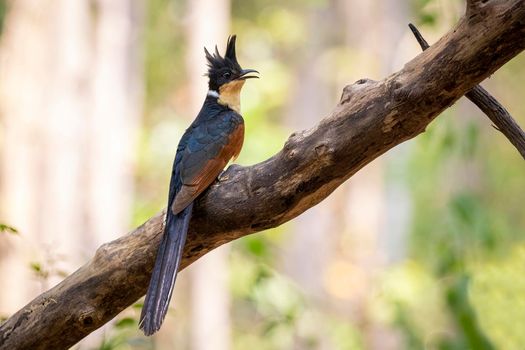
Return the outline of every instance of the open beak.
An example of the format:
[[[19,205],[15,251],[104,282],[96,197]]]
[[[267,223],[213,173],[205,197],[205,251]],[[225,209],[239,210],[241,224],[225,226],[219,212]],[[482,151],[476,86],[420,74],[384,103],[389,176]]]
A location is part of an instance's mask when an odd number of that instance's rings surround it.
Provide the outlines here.
[[[241,72],[240,76],[236,79],[243,80],[251,78],[259,78],[258,76],[254,75],[247,75],[250,73],[255,73],[259,74],[260,73],[256,70],[252,69],[243,69]]]

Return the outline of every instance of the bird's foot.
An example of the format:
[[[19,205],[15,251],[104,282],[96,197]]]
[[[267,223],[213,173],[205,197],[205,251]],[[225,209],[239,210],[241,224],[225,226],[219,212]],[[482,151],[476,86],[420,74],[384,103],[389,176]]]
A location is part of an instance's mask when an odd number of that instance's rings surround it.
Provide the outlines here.
[[[231,164],[229,167],[221,172],[218,177],[218,181],[221,182],[228,180],[230,177],[230,173],[232,173],[236,170],[240,168],[242,168],[242,166],[237,164]]]

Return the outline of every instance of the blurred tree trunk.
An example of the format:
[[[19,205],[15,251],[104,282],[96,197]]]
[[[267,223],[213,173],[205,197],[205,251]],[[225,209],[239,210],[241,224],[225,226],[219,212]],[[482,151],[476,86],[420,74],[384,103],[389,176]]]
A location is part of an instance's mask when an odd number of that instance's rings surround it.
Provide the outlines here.
[[[225,245],[208,254],[200,261],[189,269],[191,282],[191,348],[195,350],[205,350],[210,349],[210,340],[213,341],[213,349],[220,350],[226,350],[231,348],[230,330],[231,326],[230,315],[230,297],[228,285],[228,260],[229,246]],[[187,69],[189,80],[189,93],[191,104],[191,120],[195,117],[201,107],[207,92],[207,79],[203,76],[207,67],[204,55],[203,46],[207,47],[210,51],[217,45],[223,54],[229,32],[230,16],[230,0],[196,0],[188,2],[188,17],[189,21],[186,33],[188,38]]]
[[[140,35],[144,16],[144,6],[141,2],[132,0],[91,0],[92,26],[89,31],[93,33],[92,44],[93,59],[91,63],[90,86],[91,113],[86,130],[87,143],[82,181],[85,185],[84,210],[85,234],[79,238],[79,244],[89,251],[93,251],[104,242],[118,237],[118,232],[126,232],[129,227],[132,206],[135,145],[142,108],[143,78],[140,53],[141,49]],[[82,342],[80,348],[91,349],[99,345],[107,326],[93,333]]]
[[[89,195],[87,212],[88,216],[89,241],[85,242],[91,251],[101,243],[117,237],[117,233],[128,230],[132,203],[135,144],[142,107],[143,93],[140,34],[143,23],[144,11],[141,2],[130,0],[95,0],[94,55],[92,77],[92,99],[93,111],[88,130],[89,145],[88,152],[88,167]]]
[[[87,141],[83,132],[86,128],[89,114],[89,15],[87,2],[19,0],[11,2],[5,25],[1,47],[1,114],[4,128],[2,170],[2,217],[20,230],[20,237],[10,237],[9,241],[2,240],[4,245],[0,267],[1,279],[11,288],[2,288],[0,300],[2,313],[12,313],[40,292],[38,286],[30,275],[30,262],[39,262],[42,271],[59,270],[71,272],[73,266],[78,266],[80,255],[79,237],[84,234],[82,192],[85,187],[82,183],[82,153]],[[47,277],[43,275],[41,292],[59,279],[53,273]]]
[[[401,184],[397,184],[393,193],[387,193],[384,186],[385,161],[382,157],[363,169],[329,198],[300,216],[294,223],[294,232],[284,254],[285,266],[289,274],[303,286],[307,294],[321,300],[333,300],[331,307],[337,312],[352,317],[355,325],[362,325],[367,349],[387,349],[398,348],[400,344],[395,334],[370,320],[366,311],[373,281],[377,271],[403,254],[406,225],[408,195]],[[385,5],[377,1],[348,1],[334,0],[326,9],[317,11],[309,22],[310,30],[317,33],[313,38],[325,39],[309,43],[309,51],[303,55],[305,63],[295,76],[299,77],[295,98],[291,101],[288,115],[299,122],[292,121],[293,130],[305,123],[312,126],[330,107],[337,96],[330,98],[332,91],[339,91],[338,82],[385,75],[393,70],[387,65],[395,54],[404,28],[397,24],[406,22],[407,6],[402,0],[397,0]],[[318,52],[326,52],[330,45],[349,48],[351,59],[351,76],[337,77],[331,81],[325,78],[321,69],[327,64]],[[323,349],[334,347],[323,340]],[[390,210],[396,213],[386,218],[385,213]],[[376,26],[371,26],[367,23],[380,23]],[[328,231],[336,234],[325,235]]]
[[[326,292],[324,284],[324,274],[333,256],[338,235],[326,234],[335,230],[333,209],[337,195],[331,197],[299,216],[292,225],[289,240],[283,248],[282,257],[286,273],[293,279],[299,283],[306,295],[317,300],[325,300]],[[302,128],[306,125],[315,125],[331,106],[335,100],[331,98],[331,88],[330,81],[322,77],[321,53],[327,50],[333,42],[330,30],[335,16],[333,5],[325,8],[314,10],[308,19],[308,31],[315,31],[316,35],[309,36],[310,40],[307,51],[297,55],[302,58],[297,70],[293,76],[297,77],[294,83],[295,87],[286,115],[291,129],[296,130]],[[326,330],[320,327],[316,335],[318,342],[318,349],[323,350],[333,349],[326,336]],[[307,345],[301,337],[295,337],[294,349],[306,349]]]
[[[130,0],[108,1],[40,1],[18,0],[11,2],[0,47],[0,110],[3,126],[1,179],[2,219],[19,229],[21,235],[1,240],[0,279],[11,288],[0,288],[0,313],[9,314],[22,306],[38,293],[59,281],[62,273],[69,273],[101,244],[127,229],[130,215],[133,167],[131,161],[134,145],[134,133],[140,113],[141,75],[136,34],[141,10]],[[30,275],[31,262],[36,262],[40,271],[41,288]]]
[[[400,163],[406,148],[400,147],[394,153],[376,160],[353,177],[345,187],[346,194],[345,213],[346,221],[343,225],[349,248],[343,250],[351,252],[345,259],[348,267],[348,282],[353,281],[352,285],[358,285],[358,293],[346,288],[351,307],[357,316],[355,320],[362,329],[366,349],[402,349],[400,336],[392,330],[370,317],[368,310],[373,294],[372,288],[375,284],[380,272],[384,270],[391,264],[401,259],[404,253],[409,212],[409,195],[403,183],[394,182],[385,187],[386,169],[393,158]],[[402,36],[409,33],[400,23],[408,23],[408,6],[404,0],[396,0],[385,3],[377,0],[369,1],[360,0],[348,1],[337,0],[341,15],[344,22],[346,45],[358,52],[353,63],[354,78],[358,79],[363,76],[380,77],[395,71],[392,65],[398,53]]]

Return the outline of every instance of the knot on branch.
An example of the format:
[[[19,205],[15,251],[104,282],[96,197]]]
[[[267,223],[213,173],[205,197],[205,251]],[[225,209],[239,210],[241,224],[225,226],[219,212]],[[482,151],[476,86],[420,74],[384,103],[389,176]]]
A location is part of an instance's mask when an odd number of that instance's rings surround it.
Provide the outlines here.
[[[356,93],[361,91],[365,88],[369,87],[377,82],[375,81],[367,78],[363,78],[356,81],[355,83],[345,86],[341,97],[340,102],[342,104],[348,103]]]
[[[98,249],[97,249],[93,258],[93,262],[94,266],[100,267],[104,265],[105,264],[107,260],[107,256],[111,255],[110,254],[111,248],[111,242],[110,242],[102,244]]]
[[[283,150],[288,156],[289,158],[293,158],[296,152],[295,149],[297,144],[301,143],[303,139],[311,133],[303,129],[303,131],[297,132],[293,132],[289,137],[285,143]]]
[[[488,4],[490,0],[467,0],[466,17],[468,20],[472,20],[477,17],[480,17],[480,11],[484,6]]]
[[[334,149],[328,146],[327,143],[321,143],[314,147],[316,153],[318,157],[323,157],[334,153]]]
[[[80,327],[84,328],[85,329],[96,329],[101,320],[101,317],[98,317],[96,308],[89,306],[84,311],[80,312],[79,316],[77,317],[77,321]]]
[[[475,9],[478,8],[482,7],[485,4],[489,2],[489,0],[467,0],[467,8]]]

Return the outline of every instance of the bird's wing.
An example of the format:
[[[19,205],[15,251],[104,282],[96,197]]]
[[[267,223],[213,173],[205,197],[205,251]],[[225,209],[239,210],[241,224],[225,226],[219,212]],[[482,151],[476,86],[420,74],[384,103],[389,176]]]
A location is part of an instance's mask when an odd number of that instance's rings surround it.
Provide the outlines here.
[[[177,214],[187,206],[213,182],[231,159],[236,157],[241,150],[244,138],[244,124],[241,117],[233,112],[226,112],[223,116],[214,122],[203,123],[194,127],[189,136],[187,145],[182,155],[180,166],[180,174],[182,186],[176,195],[171,208],[174,214]]]

